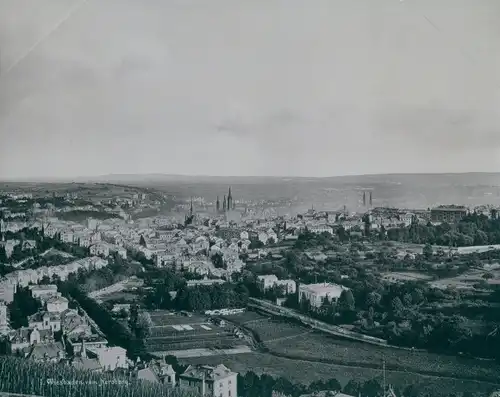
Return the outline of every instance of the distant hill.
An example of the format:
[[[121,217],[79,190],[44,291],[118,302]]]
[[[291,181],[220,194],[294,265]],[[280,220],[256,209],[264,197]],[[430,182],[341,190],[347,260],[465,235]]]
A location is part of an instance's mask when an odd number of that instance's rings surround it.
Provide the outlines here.
[[[443,173],[439,174],[388,174],[324,177],[320,178],[264,176],[243,177],[233,176],[196,176],[157,174],[120,174],[78,178],[73,181],[79,183],[112,183],[154,189],[179,198],[184,198],[201,196],[213,204],[218,195],[221,199],[231,185],[234,199],[240,207],[245,205],[241,201],[280,200],[285,203],[282,212],[295,212],[313,206],[317,209],[339,210],[344,206],[351,211],[361,211],[368,208],[362,204],[363,190],[372,192],[374,206],[400,207],[412,209],[421,209],[443,204],[457,204],[471,206],[486,204],[500,205],[500,173]]]
[[[318,209],[336,210],[345,206],[352,211],[363,210],[362,191],[372,191],[373,206],[384,206],[414,208],[426,208],[441,204],[459,204],[471,206],[486,204],[500,205],[500,173],[463,173],[461,174],[388,174],[328,177],[320,178],[290,177],[238,177],[192,176],[154,174],[144,175],[114,175],[99,177],[102,181],[119,181],[130,185],[154,188],[179,197],[201,196],[210,201],[215,201],[217,194],[221,199],[231,185],[235,200],[293,200],[293,207],[303,209],[313,206]]]

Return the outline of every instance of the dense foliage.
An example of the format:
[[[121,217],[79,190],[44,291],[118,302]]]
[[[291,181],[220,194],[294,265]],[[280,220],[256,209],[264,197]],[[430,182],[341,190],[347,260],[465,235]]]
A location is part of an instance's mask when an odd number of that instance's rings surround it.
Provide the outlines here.
[[[147,309],[184,310],[201,312],[208,310],[226,308],[234,308],[245,307],[250,293],[243,283],[235,283],[215,284],[211,286],[200,286],[186,287],[186,280],[177,274],[166,270],[161,270],[153,273],[149,273],[146,279],[146,285],[150,285],[150,290],[146,296],[144,302]],[[173,299],[170,292],[176,291],[176,295]]]
[[[41,305],[39,300],[33,298],[31,292],[28,288],[24,288],[18,287],[16,292],[14,295],[14,300],[8,306],[9,313],[10,317],[11,326],[15,329],[28,326],[28,317],[36,313],[41,309]]]
[[[426,225],[415,223],[408,227],[395,228],[387,230],[387,239],[397,241],[408,242],[420,244],[424,244],[428,243],[433,245],[450,246],[454,247],[480,245],[500,244],[500,219],[491,219],[484,215],[472,214],[467,216],[458,223],[449,225],[445,223],[438,225],[426,224]]]

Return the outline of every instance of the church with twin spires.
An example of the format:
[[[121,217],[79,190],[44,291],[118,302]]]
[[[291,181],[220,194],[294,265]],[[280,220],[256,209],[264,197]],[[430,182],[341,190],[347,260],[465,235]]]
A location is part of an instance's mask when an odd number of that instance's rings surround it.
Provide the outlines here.
[[[223,202],[222,201],[222,206],[221,208],[221,203],[219,199],[219,196],[217,196],[216,205],[216,212],[219,214],[224,214],[230,211],[234,211],[235,209],[235,203],[232,196],[231,187],[229,187],[228,196],[224,195]]]
[[[220,201],[219,196],[217,196],[216,207],[216,213],[223,215],[226,221],[232,223],[236,223],[236,224],[240,222],[242,217],[241,213],[236,210],[236,206],[232,194],[231,187],[229,187],[228,196],[224,195],[223,201],[222,202],[222,206]]]

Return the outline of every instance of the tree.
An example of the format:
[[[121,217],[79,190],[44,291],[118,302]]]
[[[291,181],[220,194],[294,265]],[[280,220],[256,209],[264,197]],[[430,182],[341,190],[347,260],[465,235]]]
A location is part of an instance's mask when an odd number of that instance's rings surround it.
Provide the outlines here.
[[[431,258],[433,254],[433,250],[431,245],[430,244],[426,244],[423,249],[423,254],[424,258],[429,259]]]
[[[381,296],[379,293],[373,291],[368,294],[366,300],[366,305],[369,307],[378,306],[380,303],[382,297]]]
[[[215,268],[224,268],[225,265],[224,262],[223,254],[218,252],[216,252],[211,258],[213,264]]]
[[[352,292],[349,288],[348,290],[343,290],[339,298],[338,302],[338,306],[339,310],[344,311],[353,311],[355,308],[355,300]]]
[[[395,297],[391,302],[391,307],[394,313],[394,314],[398,315],[401,314],[404,309],[404,306],[400,298],[399,297]]]
[[[249,249],[256,249],[263,248],[264,246],[263,242],[259,240],[252,240],[250,244],[249,245]]]
[[[137,338],[143,340],[147,338],[150,334],[150,329],[153,325],[151,318],[148,312],[141,312],[138,316],[136,325],[135,329],[135,333]]]
[[[0,246],[0,264],[5,263],[7,263],[7,257],[6,253],[5,248],[4,246]]]
[[[351,379],[346,385],[343,390],[343,393],[348,394],[346,395],[358,396],[361,391],[362,386],[359,381],[355,379]]]
[[[129,322],[129,326],[132,331],[135,332],[137,326],[138,318],[138,308],[137,304],[133,304],[131,307],[130,311]]]

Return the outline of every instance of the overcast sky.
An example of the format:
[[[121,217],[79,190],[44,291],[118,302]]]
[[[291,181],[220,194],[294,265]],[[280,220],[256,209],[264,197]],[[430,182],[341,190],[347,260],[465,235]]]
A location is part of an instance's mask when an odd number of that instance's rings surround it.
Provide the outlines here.
[[[71,177],[121,173],[159,173],[229,175],[276,175],[321,176],[370,173],[500,171],[500,0],[87,0],[0,0],[0,178],[43,176]]]

